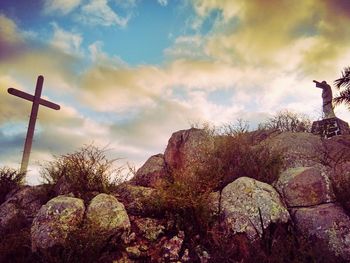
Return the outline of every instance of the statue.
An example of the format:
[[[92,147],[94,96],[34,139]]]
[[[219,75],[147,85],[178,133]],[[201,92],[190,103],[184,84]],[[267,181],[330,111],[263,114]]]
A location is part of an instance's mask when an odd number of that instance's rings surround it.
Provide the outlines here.
[[[316,83],[316,87],[322,89],[322,94],[323,104],[322,109],[323,107],[323,112],[324,116],[323,119],[334,118],[336,117],[334,113],[334,108],[332,102],[333,99],[331,86],[325,81],[319,82],[315,80],[312,81],[315,83]]]
[[[322,89],[322,95],[323,103],[322,107],[323,111],[323,115],[324,115],[322,120],[314,121],[312,125],[311,132],[314,134],[322,136],[324,138],[330,138],[334,136],[345,134],[350,134],[350,129],[348,123],[336,117],[334,113],[332,101],[333,99],[331,86],[325,81],[320,82],[313,80],[314,83],[316,83],[316,87]]]

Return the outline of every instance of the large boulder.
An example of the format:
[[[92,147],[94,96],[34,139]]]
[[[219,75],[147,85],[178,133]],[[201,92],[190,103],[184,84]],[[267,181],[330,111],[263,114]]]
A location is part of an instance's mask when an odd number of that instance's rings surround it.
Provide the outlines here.
[[[131,179],[130,183],[141,186],[148,187],[156,188],[161,187],[165,185],[170,182],[170,177],[167,171],[167,169],[163,154],[156,154],[158,155],[151,156],[139,170],[136,173],[135,177]]]
[[[43,204],[47,203],[49,196],[49,190],[48,186],[44,185],[38,186],[25,186],[15,190],[8,194],[5,202],[0,205],[0,234],[3,235],[9,232],[17,230],[23,227],[28,226],[32,223],[33,219]]]
[[[292,214],[293,219],[300,233],[306,235],[315,245],[325,258],[325,262],[350,262],[350,218],[340,206],[336,204],[331,203],[305,208],[293,209]]]
[[[172,169],[183,170],[181,169],[192,168],[196,165],[204,165],[208,157],[208,153],[214,148],[214,138],[209,135],[207,131],[199,129],[192,128],[188,130],[181,130],[172,134],[165,151],[164,156],[166,164]]]
[[[267,184],[248,177],[241,177],[229,184],[222,190],[221,199],[221,212],[224,217],[224,223],[235,233],[246,233],[249,239],[253,240],[262,235],[264,227],[265,230],[271,223],[287,223],[290,219],[289,213],[276,190],[271,186]]]
[[[84,216],[85,208],[83,200],[76,198],[63,196],[59,196],[52,199],[44,205],[43,205],[34,219],[31,229],[32,251],[45,250],[58,246],[64,246],[66,243],[70,234],[75,231],[82,222]]]
[[[280,194],[288,207],[299,207],[312,206],[335,201],[335,198],[332,185],[329,176],[330,171],[326,167],[319,165],[311,167],[305,167],[291,168],[282,173],[275,185],[276,189]]]
[[[100,194],[92,199],[87,209],[86,216],[87,223],[90,230],[100,235],[104,235],[106,240],[113,235],[119,235],[130,232],[130,223],[128,215],[125,209],[123,204],[118,201],[114,196],[105,194]]]
[[[322,158],[321,153],[324,145],[322,139],[318,136],[309,133],[305,133],[283,132],[276,136],[269,138],[261,143],[266,145],[275,151],[281,152],[285,160],[285,168],[302,167],[312,166],[320,163],[320,159]]]

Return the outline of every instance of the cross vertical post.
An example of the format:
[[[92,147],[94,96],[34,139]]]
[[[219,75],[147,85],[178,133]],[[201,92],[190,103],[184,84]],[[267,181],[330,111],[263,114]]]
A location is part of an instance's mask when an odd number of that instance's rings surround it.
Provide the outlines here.
[[[31,112],[27,134],[25,142],[20,171],[20,173],[26,173],[28,168],[30,152],[31,150],[34,133],[37,116],[38,115],[39,103],[41,95],[43,83],[43,76],[39,76],[37,80],[36,88],[33,102]]]
[[[59,110],[60,106],[56,104],[41,98],[42,89],[44,80],[43,76],[38,76],[36,86],[35,95],[33,96],[29,94],[13,88],[9,88],[8,91],[10,94],[33,102],[32,105],[31,113],[26,137],[24,147],[20,171],[20,173],[26,174],[29,162],[29,159],[33,140],[36,121],[40,104],[55,110]]]

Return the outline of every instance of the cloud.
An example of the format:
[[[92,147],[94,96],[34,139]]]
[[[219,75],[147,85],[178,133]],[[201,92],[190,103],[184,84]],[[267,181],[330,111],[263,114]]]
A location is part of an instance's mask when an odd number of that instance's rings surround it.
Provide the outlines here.
[[[291,1],[282,1],[272,0],[263,2],[259,0],[248,1],[238,0],[197,0],[192,3],[199,17],[208,17],[214,10],[221,13],[207,37],[207,41],[205,50],[207,55],[220,60],[242,66],[246,65],[258,67],[282,67],[290,61],[280,60],[280,54],[290,53],[290,48],[301,42],[308,43],[308,50],[301,48],[290,55],[299,57],[299,63],[295,65],[294,70],[302,70],[308,73],[315,72],[320,75],[328,71],[333,67],[332,63],[342,55],[347,46],[347,42],[350,38],[350,30],[348,26],[350,19],[349,11],[339,12],[347,6],[348,2],[343,0],[333,1],[321,1],[312,0],[306,1],[302,4]]]
[[[138,0],[115,0],[113,1],[117,4],[116,5],[121,7],[125,9],[128,9],[136,7],[137,5]]]
[[[66,31],[61,28],[55,23],[53,23],[53,36],[50,42],[52,46],[61,50],[66,53],[71,54],[78,54],[78,55],[82,53],[81,49],[81,45],[83,41],[82,35],[78,33],[74,33],[67,31]]]
[[[312,79],[331,81],[350,60],[350,51],[347,47],[347,30],[348,12],[340,10],[340,4],[347,5],[339,0],[339,6],[329,1],[322,1],[317,6],[315,0],[309,0],[302,4],[285,1],[266,1],[262,7],[261,1],[215,0],[193,0],[198,21],[206,21],[213,11],[220,13],[203,33],[185,34],[174,39],[174,43],[164,51],[167,60],[159,65],[147,65],[131,66],[117,56],[104,52],[103,41],[92,42],[85,51],[81,51],[83,38],[74,31],[67,31],[53,23],[54,33],[49,45],[44,45],[28,39],[12,20],[4,16],[0,17],[5,22],[0,24],[0,28],[4,34],[0,34],[0,43],[6,43],[8,51],[14,45],[13,53],[0,61],[0,98],[0,145],[6,146],[6,153],[0,153],[2,162],[15,163],[20,157],[15,157],[21,151],[30,104],[7,94],[5,89],[10,86],[33,93],[37,74],[45,74],[45,79],[43,94],[63,107],[58,111],[40,108],[38,124],[31,165],[37,161],[49,158],[50,154],[60,154],[73,151],[86,143],[94,142],[100,146],[109,145],[113,158],[122,157],[140,166],[150,155],[163,151],[172,132],[190,127],[190,123],[209,121],[216,124],[231,123],[240,118],[249,120],[254,127],[270,114],[285,108],[303,113],[313,113],[321,108],[321,93],[314,86]],[[110,26],[123,26],[111,5],[120,6],[121,1],[88,1],[77,13],[83,15],[86,23]],[[330,16],[330,8],[340,14],[337,18]],[[341,31],[345,36],[344,43],[338,41]],[[130,6],[136,5],[136,1],[130,1]]]
[[[10,56],[19,55],[20,51],[22,51],[24,43],[24,40],[20,34],[19,34],[17,26],[11,19],[6,16],[2,14],[0,14],[0,59],[4,59],[10,57]]]
[[[168,0],[157,0],[160,5],[163,6],[167,6],[168,4]]]
[[[81,13],[78,18],[81,22],[92,25],[111,26],[117,25],[115,26],[125,27],[129,21],[129,17],[122,17],[115,12],[109,5],[107,0],[91,0],[88,4],[84,5],[81,9]]]
[[[198,59],[208,58],[204,52],[204,48],[205,38],[200,35],[184,35],[176,38],[172,46],[169,47],[164,50],[164,53],[168,59],[175,60],[179,58],[183,58]]]
[[[76,8],[81,4],[81,0],[45,0],[44,3],[44,13],[47,14],[57,14],[66,15],[73,11]]]

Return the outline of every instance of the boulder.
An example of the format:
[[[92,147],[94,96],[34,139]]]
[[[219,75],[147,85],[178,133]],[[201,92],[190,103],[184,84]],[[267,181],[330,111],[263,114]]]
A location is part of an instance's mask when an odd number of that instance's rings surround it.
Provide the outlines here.
[[[291,168],[282,173],[275,185],[276,189],[280,194],[288,207],[293,207],[312,206],[335,201],[335,197],[329,175],[329,169],[323,166],[317,165],[319,166]]]
[[[203,165],[206,161],[208,157],[209,152],[214,149],[214,138],[208,134],[209,133],[204,130],[192,128],[188,130],[181,130],[172,134],[171,138],[170,138],[164,154],[164,158],[166,163],[171,169],[175,169],[180,170],[188,168],[193,168],[194,165]]]
[[[96,233],[100,235],[104,235],[106,240],[113,235],[120,235],[126,233],[130,231],[130,223],[128,215],[125,209],[123,204],[118,201],[114,196],[105,194],[99,194],[91,200],[86,212],[86,219],[89,229]]]
[[[76,230],[82,222],[85,210],[84,202],[81,199],[63,196],[59,196],[52,199],[44,205],[43,205],[34,219],[31,229],[32,251],[44,250],[58,246],[64,246],[66,243],[70,234]]]
[[[307,236],[314,244],[324,257],[326,262],[349,262],[350,260],[350,219],[343,209],[343,208],[336,204],[331,203],[329,204],[324,204],[312,207],[293,209],[291,213],[296,226],[299,232]]]
[[[8,196],[6,202],[16,203],[20,209],[23,209],[24,214],[31,224],[34,217],[43,204],[45,204],[49,199],[51,195],[50,190],[50,186],[46,185],[39,185],[37,186],[25,186],[21,188],[14,192],[11,192]]]
[[[119,185],[116,191],[115,196],[118,200],[124,204],[126,210],[129,215],[135,215],[150,216],[159,214],[162,210],[159,203],[159,196],[157,190],[153,188],[139,186],[135,186],[128,183],[123,184]]]
[[[0,241],[4,235],[11,232],[19,229],[25,226],[25,221],[26,221],[22,210],[18,208],[16,204],[8,202],[4,202],[0,207]]]
[[[13,231],[17,230],[23,227],[28,226],[32,223],[33,219],[41,207],[42,205],[46,203],[49,197],[49,188],[45,185],[41,185],[39,186],[25,186],[15,190],[9,193],[6,198],[6,201],[0,205],[0,234],[4,234]]]
[[[269,138],[261,143],[266,145],[272,149],[283,154],[285,162],[285,169],[289,168],[298,167],[306,167],[315,165],[320,163],[322,156],[321,152],[324,145],[322,140],[319,136],[308,133],[300,132],[301,133],[289,132],[283,132],[276,136]]]
[[[156,188],[161,187],[167,184],[170,180],[170,176],[168,175],[166,165],[163,154],[159,154],[150,157],[140,169],[136,173],[135,177],[131,179],[130,183],[140,186]]]
[[[265,230],[271,223],[286,223],[290,220],[290,216],[277,191],[271,186],[267,184],[248,177],[241,177],[229,184],[222,190],[220,207],[221,205],[221,212],[223,216],[225,225],[232,229],[233,233],[245,233],[249,239],[253,240],[262,235],[264,227]]]

